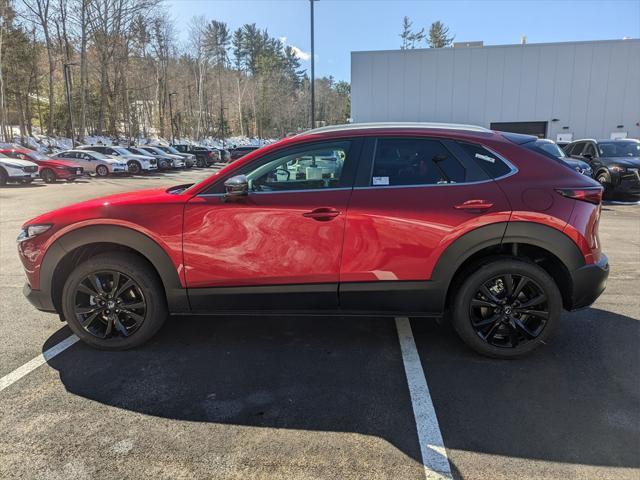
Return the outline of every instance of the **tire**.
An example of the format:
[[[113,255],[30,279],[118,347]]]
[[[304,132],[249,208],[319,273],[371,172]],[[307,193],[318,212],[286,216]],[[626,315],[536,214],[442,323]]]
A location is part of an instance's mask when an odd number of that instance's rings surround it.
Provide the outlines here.
[[[170,168],[170,166],[168,162],[166,161],[161,161],[160,166],[161,169],[165,170]]]
[[[130,161],[128,164],[128,172],[133,175],[137,175],[142,173],[142,168],[139,162],[135,161]]]
[[[596,179],[601,185],[603,188],[603,199],[607,199],[611,197],[613,189],[610,176],[608,172],[602,171],[597,174]]]
[[[63,316],[71,329],[81,340],[93,347],[104,350],[125,350],[141,345],[154,336],[163,324],[168,314],[165,294],[161,282],[156,273],[148,263],[135,254],[114,252],[101,254],[87,260],[75,268],[68,277],[64,286],[61,300]],[[99,294],[100,289],[95,281],[88,278],[93,275],[99,279],[103,294]],[[114,287],[114,278],[118,278]],[[84,306],[85,311],[78,310]],[[82,321],[86,322],[84,327]]]
[[[562,310],[562,299],[557,285],[547,272],[535,264],[517,259],[498,257],[467,271],[468,275],[462,275],[463,281],[457,285],[457,293],[453,299],[451,320],[454,328],[462,340],[476,352],[489,357],[506,359],[519,357],[528,354],[545,342],[559,323]],[[508,288],[509,277],[512,286]],[[510,289],[512,296],[506,295]],[[497,305],[496,309],[488,305]],[[537,312],[532,314],[523,312]]]
[[[101,177],[105,177],[108,176],[109,172],[107,167],[103,165],[98,165],[96,168],[96,175]]]
[[[47,168],[47,169],[42,170],[41,174],[41,177],[45,183],[51,184],[56,182],[57,178],[53,170]]]
[[[6,185],[8,180],[8,176],[4,169],[0,168],[0,186],[2,186]]]
[[[206,167],[206,162],[201,158],[197,158],[196,161],[196,165],[198,168],[202,168]]]

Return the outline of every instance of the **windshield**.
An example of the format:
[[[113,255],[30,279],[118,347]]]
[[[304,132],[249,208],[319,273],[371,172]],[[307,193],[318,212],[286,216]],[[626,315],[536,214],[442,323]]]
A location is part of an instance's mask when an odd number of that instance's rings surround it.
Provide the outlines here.
[[[45,161],[46,160],[50,160],[50,158],[43,154],[39,152],[35,151],[31,152],[30,152],[28,156],[32,159]]]
[[[122,147],[111,147],[112,149],[121,155],[130,155],[131,153],[126,148]]]
[[[565,152],[556,144],[551,142],[536,141],[536,146],[542,150],[558,158],[565,158],[566,156]]]
[[[601,142],[598,144],[598,148],[600,156],[605,157],[640,157],[640,142],[628,141],[612,141],[610,142]]]
[[[139,149],[153,154],[154,155],[162,155],[165,153],[160,150],[156,148],[152,147],[145,147]]]
[[[157,148],[163,150],[163,151],[168,153],[180,155],[181,151],[180,153],[178,150],[171,146],[159,146],[155,148]]]

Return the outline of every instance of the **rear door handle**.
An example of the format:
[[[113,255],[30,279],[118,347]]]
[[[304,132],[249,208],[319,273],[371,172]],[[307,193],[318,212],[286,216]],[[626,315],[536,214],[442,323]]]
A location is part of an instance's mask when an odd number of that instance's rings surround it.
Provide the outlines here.
[[[494,204],[485,200],[479,199],[470,200],[463,202],[465,203],[459,204],[454,206],[455,209],[473,211],[482,211],[490,209]]]
[[[338,216],[341,212],[333,208],[327,207],[320,207],[322,208],[317,208],[309,212],[303,213],[303,217],[311,218],[318,221],[328,221]]]

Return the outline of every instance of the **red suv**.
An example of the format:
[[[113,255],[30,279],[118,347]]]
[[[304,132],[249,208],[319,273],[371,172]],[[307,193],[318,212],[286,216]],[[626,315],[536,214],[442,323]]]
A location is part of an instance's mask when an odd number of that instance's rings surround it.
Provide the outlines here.
[[[81,339],[97,348],[118,350],[133,347],[151,338],[169,314],[277,313],[282,314],[396,315],[449,318],[462,339],[477,352],[496,357],[512,357],[528,353],[547,339],[559,322],[562,309],[573,310],[590,305],[604,290],[608,273],[608,259],[601,251],[598,233],[602,189],[595,181],[550,158],[526,147],[536,137],[499,133],[473,126],[428,124],[362,124],[318,129],[266,146],[233,163],[198,184],[120,194],[66,207],[26,222],[18,239],[20,255],[27,274],[26,296],[38,309],[58,313]]]
[[[83,175],[83,167],[68,161],[60,159],[53,159],[39,152],[29,149],[20,147],[0,148],[0,153],[9,156],[9,157],[31,161],[35,163],[39,166],[39,176],[47,183],[54,183],[58,179],[73,181]]]

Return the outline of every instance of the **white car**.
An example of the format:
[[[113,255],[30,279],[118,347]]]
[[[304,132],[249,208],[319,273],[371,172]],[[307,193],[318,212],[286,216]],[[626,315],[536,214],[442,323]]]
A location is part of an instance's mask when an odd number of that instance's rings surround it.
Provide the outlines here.
[[[9,182],[30,183],[36,178],[38,177],[38,165],[33,162],[25,160],[10,158],[0,153],[0,185],[4,185]]]
[[[126,159],[121,160],[92,151],[78,150],[66,150],[55,155],[56,158],[65,159],[72,159],[74,163],[78,164],[84,168],[85,173],[94,173],[98,176],[106,176],[110,174],[123,174],[128,173],[128,167]]]
[[[124,147],[119,146],[90,145],[81,146],[76,148],[81,150],[98,152],[111,157],[116,157],[127,162],[129,173],[136,175],[145,172],[153,171],[158,169],[157,159],[150,155],[140,155],[132,153]]]

